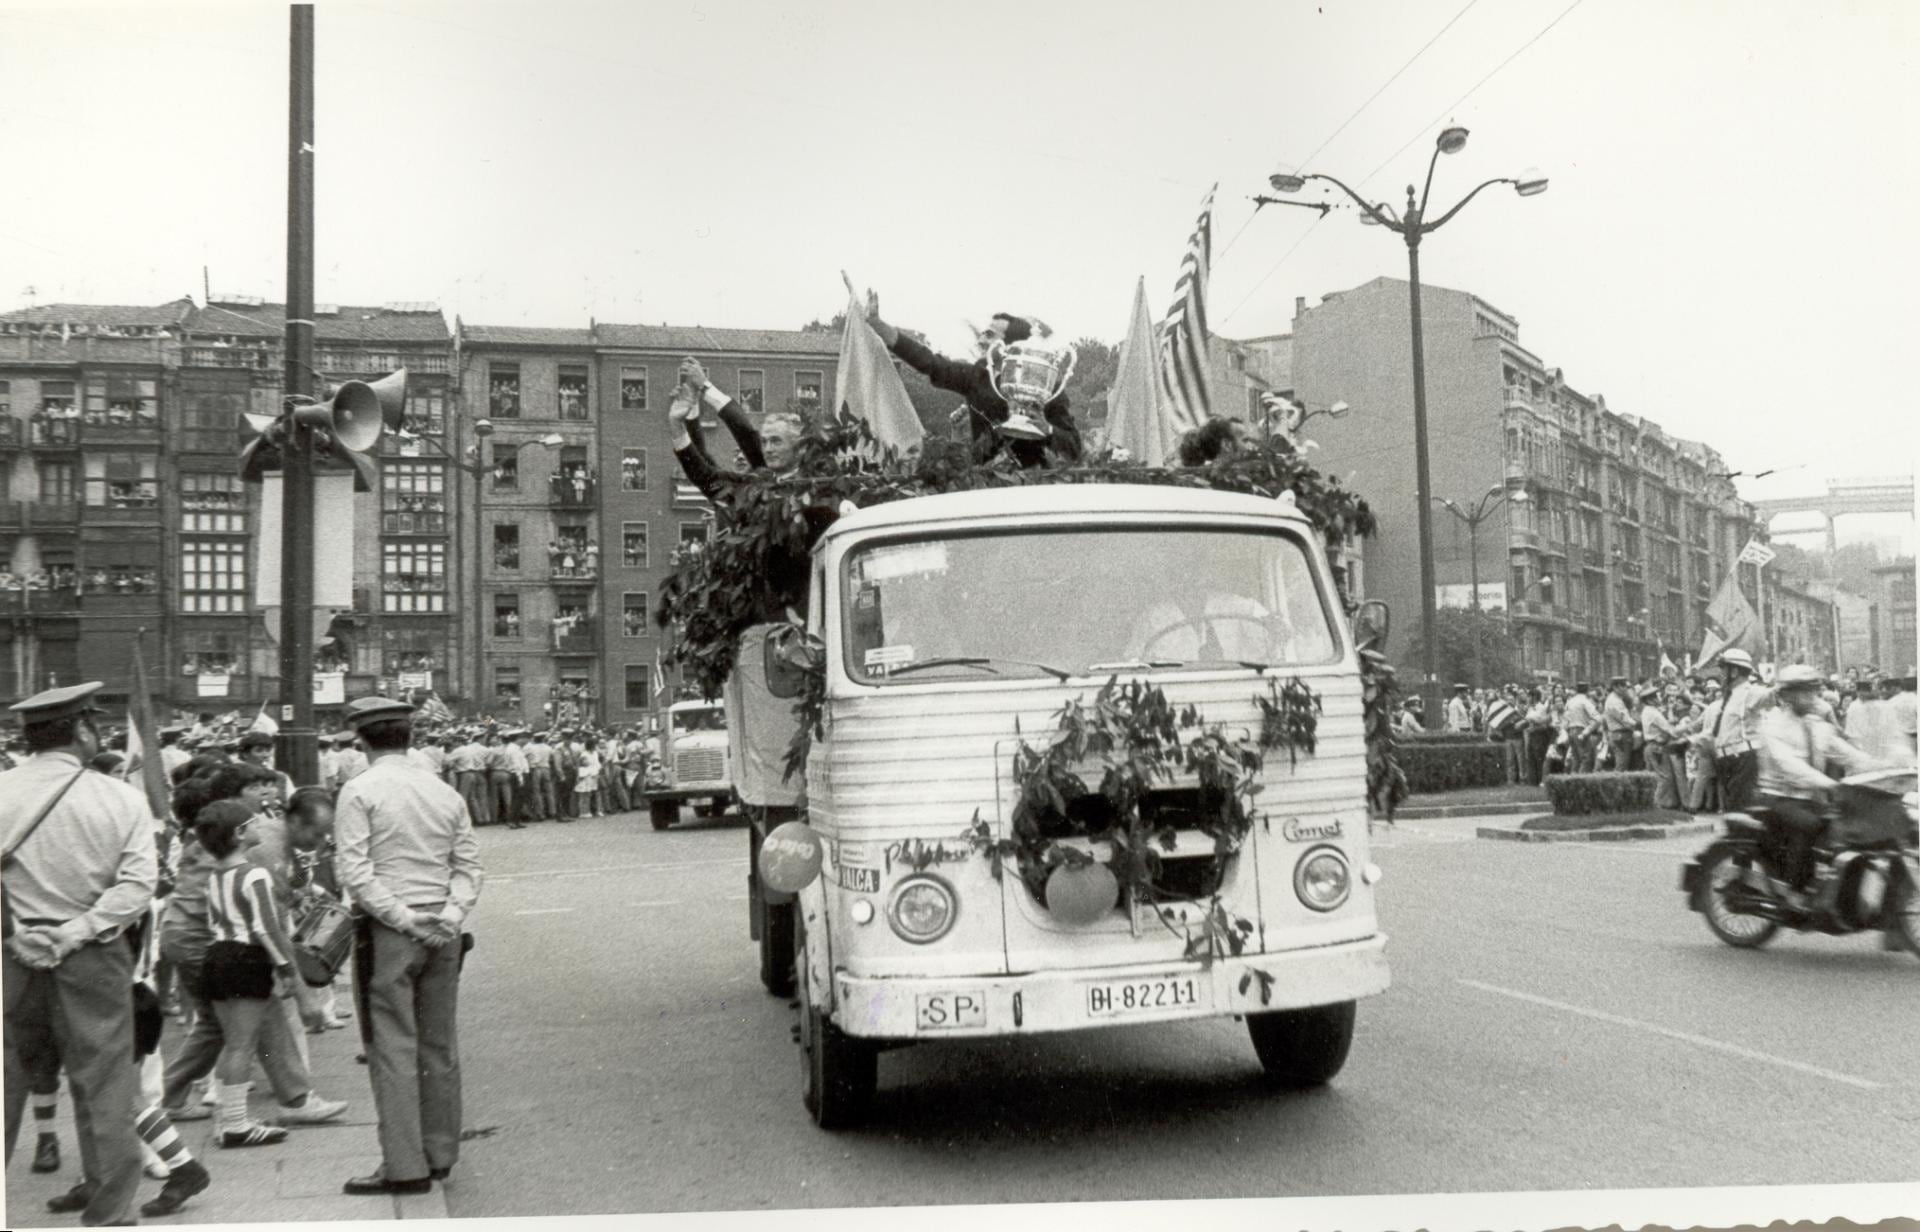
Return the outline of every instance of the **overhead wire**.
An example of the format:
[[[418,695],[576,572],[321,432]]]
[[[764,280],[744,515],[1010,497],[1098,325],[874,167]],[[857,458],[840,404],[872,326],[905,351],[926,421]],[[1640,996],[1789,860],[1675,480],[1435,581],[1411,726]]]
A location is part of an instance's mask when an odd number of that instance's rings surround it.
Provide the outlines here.
[[[1556,17],[1486,74],[1467,91],[1451,103],[1433,119],[1421,126],[1410,139],[1359,182],[1363,186],[1377,175],[1422,137],[1437,123],[1451,115],[1458,106],[1469,98],[1522,54],[1536,44],[1585,1],[1573,0]],[[1249,303],[1327,216],[1322,213],[1294,245],[1288,248],[1239,303],[1219,321],[1223,325]]]
[[[1364,101],[1350,113],[1346,119],[1301,162],[1301,166],[1307,166],[1418,60],[1480,0],[1468,0],[1466,4]],[[1222,259],[1245,231],[1259,211],[1257,206],[1214,260]]]

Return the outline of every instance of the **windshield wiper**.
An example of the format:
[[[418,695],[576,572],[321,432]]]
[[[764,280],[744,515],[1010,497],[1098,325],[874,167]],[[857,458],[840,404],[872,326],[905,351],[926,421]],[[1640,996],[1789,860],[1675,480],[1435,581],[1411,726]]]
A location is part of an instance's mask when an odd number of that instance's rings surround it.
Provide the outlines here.
[[[892,677],[924,669],[945,666],[966,666],[982,668],[992,674],[1000,674],[991,664],[997,662],[1034,668],[1050,675],[1062,682],[1070,680],[1070,673],[1041,663],[1014,659],[985,656],[946,656],[906,664],[892,669],[887,675]]]
[[[1135,659],[1089,664],[1086,670],[1090,673],[1113,671],[1125,669],[1150,669],[1177,668],[1185,665],[1185,661],[1171,660],[1139,660]]]

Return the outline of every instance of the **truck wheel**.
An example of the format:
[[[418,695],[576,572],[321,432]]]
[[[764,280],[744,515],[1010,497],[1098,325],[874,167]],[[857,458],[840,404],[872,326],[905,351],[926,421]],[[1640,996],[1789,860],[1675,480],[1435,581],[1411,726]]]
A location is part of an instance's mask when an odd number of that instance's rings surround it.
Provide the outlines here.
[[[679,802],[671,799],[655,799],[648,802],[652,828],[657,831],[667,830],[679,819]]]
[[[797,902],[774,905],[761,903],[761,924],[759,941],[760,955],[760,978],[768,994],[787,999],[793,995],[796,985],[794,931]]]
[[[1285,1089],[1304,1089],[1325,1084],[1341,1070],[1349,1054],[1356,1018],[1355,1002],[1348,1002],[1297,1010],[1259,1012],[1247,1014],[1247,1025],[1256,1052],[1269,1079]]]
[[[865,1041],[844,1035],[813,1003],[805,954],[803,928],[793,929],[796,977],[799,988],[800,1039],[804,1071],[803,1102],[818,1128],[831,1131],[850,1128],[864,1121],[877,1086],[878,1051]]]

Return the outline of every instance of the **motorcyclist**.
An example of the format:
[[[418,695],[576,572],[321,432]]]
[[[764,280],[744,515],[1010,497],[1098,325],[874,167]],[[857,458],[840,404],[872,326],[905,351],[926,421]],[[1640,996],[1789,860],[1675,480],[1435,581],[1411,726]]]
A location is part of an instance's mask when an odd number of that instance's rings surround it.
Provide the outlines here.
[[[1770,826],[1780,840],[1782,875],[1792,888],[1789,900],[1795,907],[1806,907],[1805,891],[1813,871],[1813,847],[1828,820],[1835,781],[1821,769],[1836,762],[1852,773],[1879,764],[1847,741],[1819,712],[1821,678],[1815,670],[1802,664],[1781,668],[1774,687],[1778,703],[1759,723],[1759,804],[1771,814]]]

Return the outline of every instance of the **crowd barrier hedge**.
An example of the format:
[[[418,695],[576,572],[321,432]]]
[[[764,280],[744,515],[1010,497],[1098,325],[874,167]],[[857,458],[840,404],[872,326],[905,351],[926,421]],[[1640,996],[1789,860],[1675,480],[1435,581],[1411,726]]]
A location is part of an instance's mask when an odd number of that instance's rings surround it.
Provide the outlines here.
[[[1565,816],[1644,811],[1652,808],[1658,777],[1654,773],[1637,771],[1547,775],[1544,785],[1555,814]]]
[[[1457,735],[1451,741],[1419,736],[1399,743],[1396,753],[1406,777],[1410,793],[1431,793],[1467,788],[1503,786],[1507,781],[1507,749],[1504,744],[1489,742],[1482,737],[1470,739]]]

